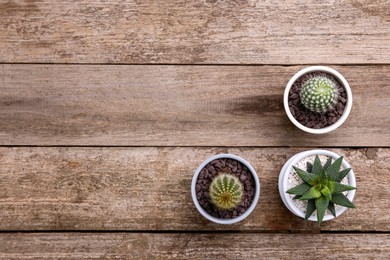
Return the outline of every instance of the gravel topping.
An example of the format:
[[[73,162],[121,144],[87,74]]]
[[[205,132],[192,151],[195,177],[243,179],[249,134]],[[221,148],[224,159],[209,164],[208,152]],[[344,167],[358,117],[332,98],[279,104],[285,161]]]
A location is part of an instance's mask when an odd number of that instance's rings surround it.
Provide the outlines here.
[[[255,192],[255,182],[249,169],[238,161],[232,159],[222,158],[214,160],[209,163],[201,170],[196,183],[196,195],[200,205],[206,212],[215,217],[223,219],[229,219],[237,217],[244,213],[250,206],[254,198]],[[237,207],[231,210],[222,210],[215,207],[211,202],[209,194],[209,187],[214,177],[220,173],[226,173],[234,175],[240,179],[244,186],[244,192],[241,204]]]

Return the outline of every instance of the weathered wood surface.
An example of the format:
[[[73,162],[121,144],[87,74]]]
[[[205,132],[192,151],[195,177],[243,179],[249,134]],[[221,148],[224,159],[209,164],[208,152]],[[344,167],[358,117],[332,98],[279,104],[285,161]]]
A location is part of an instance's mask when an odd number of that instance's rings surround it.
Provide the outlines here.
[[[319,235],[289,234],[175,234],[155,234],[107,233],[100,234],[80,233],[33,233],[17,234],[1,233],[0,238],[0,259],[54,259],[100,259],[104,258],[147,259],[260,259],[311,259],[315,258],[328,259],[390,259],[390,234],[323,234]]]
[[[0,230],[158,230],[162,231],[167,230],[243,230],[300,231],[319,232],[317,225],[296,217],[285,208],[278,194],[277,182],[280,169],[287,159],[305,148],[161,148],[149,147],[127,148],[58,148],[54,147],[40,148],[4,148],[0,149]],[[196,210],[191,198],[190,185],[193,174],[202,161],[217,153],[232,153],[241,156],[249,161],[256,170],[261,182],[261,191],[260,200],[254,212],[243,222],[230,226],[215,225],[204,219]],[[321,224],[321,230],[352,231],[390,231],[390,209],[388,205],[390,198],[390,191],[388,187],[390,175],[390,148],[371,149],[330,149],[344,155],[354,169],[357,179],[356,209],[351,209],[335,220]]]
[[[1,0],[0,5],[0,62],[55,63],[150,63],[247,64],[303,64],[336,63],[342,64],[363,63],[390,63],[390,1],[369,0],[323,1],[309,2],[299,0],[279,1],[257,1],[253,0],[229,1],[204,0],[190,1],[183,0],[155,1],[106,1],[84,0],[79,1],[47,0]]]
[[[390,66],[332,66],[344,74],[351,85],[354,97],[352,112],[346,122],[333,133],[321,136],[306,134],[294,127],[285,114],[282,101],[284,88],[291,76],[303,67],[297,66],[130,66],[90,65],[20,65],[2,64],[0,68],[0,145],[95,145],[114,146],[118,145],[131,146],[315,146],[390,146],[390,136],[388,131],[390,104]]]

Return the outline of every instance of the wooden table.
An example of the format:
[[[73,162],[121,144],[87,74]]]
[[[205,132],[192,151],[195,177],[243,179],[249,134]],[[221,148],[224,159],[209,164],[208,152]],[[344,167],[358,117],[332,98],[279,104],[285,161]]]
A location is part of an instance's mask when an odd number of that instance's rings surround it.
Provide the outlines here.
[[[0,258],[136,258],[223,258],[236,259],[337,257],[346,258],[390,258],[390,0],[300,1],[254,1],[182,0],[150,1],[124,0],[120,1],[0,0]],[[337,219],[318,226],[296,217],[285,208],[278,194],[277,181],[280,169],[287,159],[296,153],[312,148],[324,148],[344,155],[354,168],[357,178],[356,209],[348,211]],[[190,192],[191,179],[200,162],[217,153],[232,153],[247,159],[256,170],[262,185],[260,200],[254,212],[245,221],[229,226],[212,224],[200,216],[192,202]],[[321,136],[306,134],[294,127],[284,112],[282,98],[285,85],[291,76],[303,67],[316,64],[327,65],[340,71],[350,83],[354,97],[352,112],[344,125],[332,133]]]

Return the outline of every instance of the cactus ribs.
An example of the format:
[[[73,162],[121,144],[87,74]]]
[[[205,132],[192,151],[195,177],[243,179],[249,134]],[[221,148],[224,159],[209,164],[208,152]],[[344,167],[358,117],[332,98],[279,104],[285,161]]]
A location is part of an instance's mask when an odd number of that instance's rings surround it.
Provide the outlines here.
[[[197,198],[202,208],[211,215],[217,218],[228,219],[237,217],[244,213],[251,205],[255,195],[255,182],[251,173],[248,168],[239,162],[232,159],[223,158],[210,161],[201,171],[197,180],[196,189]],[[213,204],[209,193],[211,184],[215,177],[220,174],[229,174],[235,176],[241,183],[243,187],[243,194],[241,200],[236,207],[228,210],[219,208]]]

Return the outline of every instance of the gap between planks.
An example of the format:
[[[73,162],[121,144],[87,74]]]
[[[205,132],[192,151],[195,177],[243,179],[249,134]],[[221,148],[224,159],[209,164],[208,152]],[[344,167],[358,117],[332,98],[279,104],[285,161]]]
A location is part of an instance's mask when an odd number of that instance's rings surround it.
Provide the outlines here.
[[[0,234],[10,234],[15,233],[20,234],[32,234],[69,233],[92,234],[130,234],[134,233],[135,234],[139,233],[148,234],[281,234],[346,234],[390,234],[390,231],[366,230],[362,231],[354,230],[350,231],[332,230],[313,230],[311,231],[307,230],[303,231],[297,230],[282,230],[276,231],[268,230],[19,230],[21,231],[13,230],[0,230]]]
[[[27,62],[0,62],[0,65],[50,65],[57,66],[65,65],[74,66],[183,66],[216,67],[260,67],[264,66],[271,67],[294,67],[299,66],[303,67],[310,66],[332,66],[345,67],[352,66],[356,67],[361,66],[389,66],[390,63],[347,63],[349,64],[341,63],[333,63],[335,62],[327,63],[319,63],[285,64],[261,63],[242,64],[238,63],[230,63],[232,64],[224,63],[168,63],[67,63],[33,62],[35,63]]]

